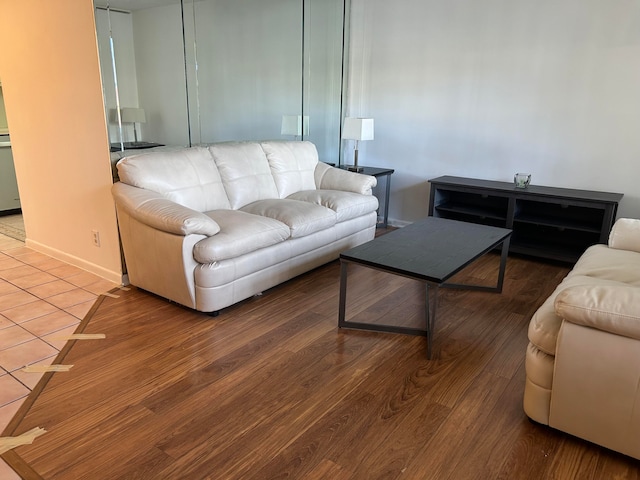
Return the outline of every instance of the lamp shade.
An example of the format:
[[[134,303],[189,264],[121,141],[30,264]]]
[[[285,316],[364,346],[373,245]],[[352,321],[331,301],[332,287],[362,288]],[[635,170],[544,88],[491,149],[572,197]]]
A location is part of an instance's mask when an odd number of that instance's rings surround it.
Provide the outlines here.
[[[342,135],[342,139],[355,140],[362,141],[374,139],[374,118],[363,118],[345,117]]]
[[[309,116],[293,115],[283,115],[282,120],[281,135],[292,135],[294,136],[309,135]]]
[[[146,123],[146,117],[144,109],[140,108],[123,107],[121,110],[121,119],[123,123]]]

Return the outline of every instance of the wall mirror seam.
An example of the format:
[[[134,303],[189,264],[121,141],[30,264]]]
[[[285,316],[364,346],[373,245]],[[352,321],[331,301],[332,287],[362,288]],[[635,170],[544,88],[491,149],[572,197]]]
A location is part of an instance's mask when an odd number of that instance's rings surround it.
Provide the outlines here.
[[[95,0],[95,16],[105,107],[113,160],[147,149],[170,149],[229,141],[264,140],[310,140],[316,145],[321,161],[341,165],[341,129],[344,99],[346,46],[349,0]]]

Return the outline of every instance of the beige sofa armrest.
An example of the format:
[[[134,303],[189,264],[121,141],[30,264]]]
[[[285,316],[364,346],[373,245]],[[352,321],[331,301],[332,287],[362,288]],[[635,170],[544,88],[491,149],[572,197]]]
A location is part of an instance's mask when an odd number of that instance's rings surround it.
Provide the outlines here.
[[[178,204],[167,199],[157,193],[118,182],[113,185],[112,193],[118,207],[123,209],[133,218],[156,229],[166,232],[180,235],[197,234],[209,236],[214,235],[220,231],[220,226],[212,219],[204,214]]]
[[[566,288],[557,295],[555,302],[555,309],[558,316],[572,323],[635,339],[640,340],[640,287],[622,285],[618,286],[606,285],[580,285]]]
[[[322,162],[318,162],[314,173],[316,188],[326,190],[337,190],[353,192],[366,195],[372,195],[372,188],[377,185],[377,180],[374,176],[365,175],[330,166]]]
[[[610,233],[608,244],[610,248],[640,252],[640,219],[620,218],[615,223]]]

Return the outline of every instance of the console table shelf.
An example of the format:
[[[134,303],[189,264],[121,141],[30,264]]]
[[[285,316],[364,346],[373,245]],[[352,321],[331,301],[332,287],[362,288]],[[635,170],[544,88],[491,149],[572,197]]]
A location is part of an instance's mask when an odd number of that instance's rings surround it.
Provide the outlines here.
[[[618,205],[623,195],[616,193],[570,189],[532,185],[524,189],[516,188],[512,183],[448,176],[444,176],[430,180],[431,186],[429,215],[481,224],[508,228],[514,230],[509,252],[574,263],[589,245],[607,242],[609,233],[615,219]]]
[[[468,205],[451,203],[446,203],[435,207],[440,212],[448,212],[452,214],[456,214],[469,215],[484,218],[506,221],[506,211],[502,212],[499,210],[492,210],[472,205]]]

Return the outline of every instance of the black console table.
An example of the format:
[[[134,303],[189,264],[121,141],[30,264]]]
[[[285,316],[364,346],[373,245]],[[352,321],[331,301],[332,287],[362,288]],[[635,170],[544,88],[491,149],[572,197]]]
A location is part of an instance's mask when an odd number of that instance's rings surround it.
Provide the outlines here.
[[[526,188],[516,188],[513,183],[447,176],[431,179],[429,215],[439,217],[513,229],[509,252],[574,263],[588,246],[598,243],[607,243],[610,230],[615,220],[618,204],[622,198],[623,194],[530,185]]]
[[[111,143],[110,147],[110,151],[113,152],[122,151],[122,146],[124,146],[124,150],[132,150],[145,149],[163,146],[165,144],[161,144],[152,142],[125,142],[121,145],[120,143]]]

